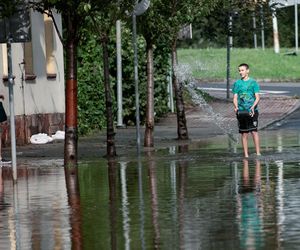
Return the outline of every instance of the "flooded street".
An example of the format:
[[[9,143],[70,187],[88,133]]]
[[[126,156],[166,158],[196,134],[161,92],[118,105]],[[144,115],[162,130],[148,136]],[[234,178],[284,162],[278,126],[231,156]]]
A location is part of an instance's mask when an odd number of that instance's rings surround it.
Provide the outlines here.
[[[13,185],[11,179],[11,169],[7,167],[0,168],[1,173],[0,184],[0,249],[165,249],[297,249],[300,243],[300,158],[299,154],[300,144],[300,130],[285,127],[260,131],[263,157],[259,158],[252,156],[247,160],[243,159],[241,145],[234,145],[225,135],[184,145],[165,148],[145,153],[138,158],[133,155],[123,156],[110,163],[99,157],[98,161],[81,162],[78,169],[78,183],[75,175],[66,180],[64,169],[60,167],[28,167],[19,169],[17,185]],[[250,152],[254,152],[251,144]]]

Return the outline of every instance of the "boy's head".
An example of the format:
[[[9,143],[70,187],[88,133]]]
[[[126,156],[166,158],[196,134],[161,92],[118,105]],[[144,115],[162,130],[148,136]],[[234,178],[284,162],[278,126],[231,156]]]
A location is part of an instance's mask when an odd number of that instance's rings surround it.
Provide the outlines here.
[[[239,65],[238,68],[242,67],[246,67],[244,68],[249,69],[249,65],[245,63],[243,63]]]
[[[242,79],[247,79],[249,75],[249,65],[245,63],[243,63],[239,65],[238,68],[239,73]]]

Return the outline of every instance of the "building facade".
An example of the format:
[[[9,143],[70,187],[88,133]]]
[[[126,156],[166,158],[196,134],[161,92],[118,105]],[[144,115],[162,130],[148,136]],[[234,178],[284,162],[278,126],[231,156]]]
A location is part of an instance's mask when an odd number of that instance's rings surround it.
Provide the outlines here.
[[[32,134],[42,133],[53,134],[58,130],[64,130],[65,95],[64,80],[63,46],[55,29],[52,19],[46,14],[30,11],[31,27],[31,42],[21,43],[12,43],[12,71],[14,78],[14,84],[13,88],[14,96],[14,107],[16,127],[16,137],[17,145],[27,144]],[[8,63],[7,54],[7,45],[3,43],[0,46],[0,94],[3,94],[5,98],[3,104],[9,117]],[[10,144],[9,118],[7,123],[3,125],[2,141],[4,145]],[[60,15],[54,13],[56,24],[61,33],[62,30],[62,24]]]

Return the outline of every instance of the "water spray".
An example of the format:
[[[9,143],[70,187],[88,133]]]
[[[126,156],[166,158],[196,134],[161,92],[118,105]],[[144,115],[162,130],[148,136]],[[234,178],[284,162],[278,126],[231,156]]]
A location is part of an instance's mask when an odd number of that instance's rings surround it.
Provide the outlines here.
[[[175,68],[175,74],[179,82],[184,83],[186,84],[182,85],[187,89],[194,103],[198,105],[202,108],[205,113],[210,116],[215,124],[226,134],[227,134],[232,141],[237,144],[239,142],[237,133],[236,135],[231,127],[227,124],[229,123],[224,123],[224,118],[220,113],[216,113],[211,106],[207,103],[202,94],[199,90],[199,89],[196,85],[196,81],[194,77],[192,75],[192,71],[190,65],[186,64],[178,64]]]

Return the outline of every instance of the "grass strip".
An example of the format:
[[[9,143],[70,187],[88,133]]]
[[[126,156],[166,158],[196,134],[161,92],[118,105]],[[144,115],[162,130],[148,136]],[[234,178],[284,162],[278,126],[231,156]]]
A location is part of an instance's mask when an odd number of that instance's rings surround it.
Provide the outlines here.
[[[287,81],[300,81],[300,57],[290,54],[288,49],[281,49],[281,54],[275,54],[273,49],[255,49],[233,48],[230,53],[231,59],[230,76],[232,80],[239,78],[237,67],[240,63],[249,63],[252,77],[260,81],[280,82]],[[209,48],[205,49],[178,49],[178,59],[179,63],[189,64],[191,66],[193,75],[196,79],[200,79],[202,81],[225,81],[226,77],[227,61],[227,55],[226,48],[222,48],[218,49],[214,48]]]

